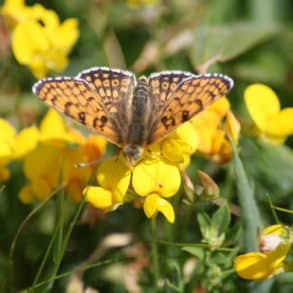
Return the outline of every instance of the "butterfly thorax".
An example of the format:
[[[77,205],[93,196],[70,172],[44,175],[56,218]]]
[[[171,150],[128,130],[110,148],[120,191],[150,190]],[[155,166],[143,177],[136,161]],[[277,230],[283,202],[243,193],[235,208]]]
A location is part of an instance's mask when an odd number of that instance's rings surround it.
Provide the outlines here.
[[[122,153],[123,155],[126,159],[127,163],[131,166],[135,166],[141,158],[144,151],[144,147],[136,144],[126,144],[122,149]]]
[[[146,121],[147,113],[149,113],[149,107],[148,84],[148,80],[145,76],[141,76],[138,80],[137,86],[135,87],[132,98],[130,108],[131,116],[130,114],[127,136],[126,140],[127,144],[123,148],[122,152],[129,162],[133,165],[141,157],[144,147],[146,143],[147,133],[147,125]]]

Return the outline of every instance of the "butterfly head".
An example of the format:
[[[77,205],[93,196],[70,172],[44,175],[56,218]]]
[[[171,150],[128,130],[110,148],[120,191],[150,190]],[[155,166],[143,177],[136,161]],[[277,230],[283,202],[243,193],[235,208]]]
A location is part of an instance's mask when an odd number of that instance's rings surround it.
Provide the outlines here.
[[[142,146],[134,144],[128,144],[123,147],[122,152],[127,162],[130,166],[134,166],[137,164],[141,157],[144,151],[144,149]]]

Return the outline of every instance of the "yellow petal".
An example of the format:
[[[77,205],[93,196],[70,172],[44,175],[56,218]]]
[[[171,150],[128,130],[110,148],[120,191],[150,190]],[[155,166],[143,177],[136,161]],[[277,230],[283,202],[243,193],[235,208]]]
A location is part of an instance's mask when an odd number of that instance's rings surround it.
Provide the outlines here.
[[[27,178],[33,181],[38,180],[44,177],[50,186],[57,186],[60,180],[61,158],[61,154],[62,154],[58,148],[50,145],[40,145],[25,157],[24,162],[24,172]]]
[[[79,35],[78,27],[78,23],[76,19],[71,18],[66,20],[65,20],[56,31],[54,35],[54,39],[56,43],[56,45],[62,52],[67,53],[71,50],[74,44],[77,40]]]
[[[112,159],[102,162],[98,168],[97,173],[97,180],[101,186],[108,190],[111,190],[115,199],[114,202],[122,202],[125,196],[129,186],[131,177],[131,173],[129,169],[123,162],[120,158],[118,159]]]
[[[194,153],[198,145],[198,136],[196,131],[192,125],[191,123],[187,122],[185,123],[176,129],[175,133],[178,138],[185,144],[189,146],[188,152],[190,154]],[[187,147],[183,146],[182,153],[186,152],[186,148]]]
[[[243,278],[246,279],[259,280],[263,280],[267,278],[271,275],[272,271],[268,270],[267,263],[267,257],[265,254],[252,252],[243,255],[237,256],[234,261],[234,268],[238,275]]]
[[[91,203],[94,207],[102,209],[109,208],[113,205],[112,196],[112,195],[111,191],[108,190],[101,187],[93,186],[88,186],[84,189],[83,193],[85,196],[87,201]]]
[[[232,111],[228,111],[226,117],[225,125],[225,129],[226,133],[230,135],[232,139],[235,144],[238,144],[241,127],[239,122],[234,115]]]
[[[268,116],[267,120],[266,129],[264,129],[264,134],[268,139],[272,139],[272,141],[278,143],[278,141],[283,141],[287,138],[286,137],[293,134],[293,108],[286,108],[281,111],[275,114]]]
[[[176,194],[180,186],[181,180],[180,172],[176,166],[168,164],[162,160],[158,160],[156,161],[144,161],[140,163],[134,168],[133,172],[133,176],[132,183],[135,190],[138,195],[145,196],[151,193],[155,192],[165,197],[170,197]]]
[[[9,160],[13,158],[14,155],[13,150],[14,139],[16,132],[16,130],[4,119],[0,119],[0,163],[2,164],[6,164]]]
[[[19,132],[15,139],[14,146],[14,150],[15,158],[19,159],[20,158],[32,151],[36,146],[39,140],[39,130],[35,127],[28,127],[30,128],[26,128]]]
[[[182,145],[178,139],[173,139],[169,138],[171,139],[167,139],[162,142],[162,156],[171,162],[178,164],[183,162],[184,158],[182,149],[183,151]],[[188,145],[185,145],[188,152],[189,148]]]
[[[211,111],[217,114],[219,118],[220,119],[221,119],[225,116],[227,112],[230,108],[230,103],[228,99],[225,96],[221,98],[217,100],[217,101],[207,108],[207,111]]]
[[[273,90],[267,86],[263,84],[254,84],[246,88],[244,95],[246,106],[251,117],[257,126],[261,130],[267,130],[267,120],[270,115],[278,113],[280,109],[280,105],[279,100],[277,96]]]
[[[60,114],[56,111],[52,109],[50,109],[45,116],[42,121],[40,126],[41,136],[41,141],[56,140],[58,140],[63,141],[67,139],[67,129],[63,119],[62,118]]]
[[[148,218],[151,218],[156,216],[158,212],[162,213],[169,223],[174,223],[175,218],[175,215],[173,207],[168,201],[163,198],[161,198],[158,194],[154,193],[146,197],[143,208],[145,213]]]
[[[106,140],[100,136],[90,135],[84,142],[82,145],[82,151],[86,156],[87,157],[89,162],[97,160],[104,154],[106,147]]]
[[[156,0],[127,0],[127,5],[129,5],[131,7],[137,7],[142,6],[155,4],[158,1]]]
[[[215,133],[220,123],[221,119],[221,117],[215,112],[208,109],[207,110],[199,114],[199,115],[192,119],[192,123],[197,133],[198,139],[198,149],[202,152],[206,154],[210,153],[212,148],[213,138],[214,140]]]
[[[283,263],[290,248],[290,245],[286,244],[280,244],[277,249],[267,254],[261,253],[256,253],[252,252],[236,257],[234,263],[234,267],[236,271],[239,276],[245,279],[258,280],[263,280],[267,279],[271,277],[275,274],[280,272],[283,268]]]
[[[279,224],[274,224],[276,225],[272,225],[265,228],[262,232],[263,235],[274,234],[280,235],[287,231],[286,228],[286,226]]]
[[[39,178],[35,178],[31,183],[32,192],[36,198],[36,199],[41,201],[46,199],[50,196],[53,191],[57,186],[57,183],[56,185],[52,185],[50,181],[45,178],[41,178],[41,177]]]
[[[212,147],[210,151],[210,155],[215,155],[219,153],[225,140],[225,132],[222,130],[221,129],[217,129],[214,133],[212,139]]]
[[[43,24],[42,28],[43,27],[46,30],[52,30],[57,27],[59,26],[59,18],[56,12],[52,10],[46,8],[40,4],[37,3],[31,7],[30,13],[30,17],[35,20],[37,21],[41,21]]]
[[[174,132],[161,142],[161,148],[162,156],[171,162],[179,164],[181,168],[183,163],[186,168],[189,161],[189,156],[194,153],[198,145],[198,138],[197,133],[192,124],[188,122],[186,122],[174,131]]]
[[[78,180],[78,181],[86,183],[90,178],[91,173],[91,169],[89,166],[81,168],[76,168],[75,165],[86,160],[78,148],[70,148],[68,147],[62,150],[62,152],[61,156],[62,156],[61,160],[62,170],[62,178],[63,182],[67,183],[73,180]]]
[[[11,146],[9,144],[5,143],[1,143],[1,140],[0,142],[0,163],[6,164],[4,163],[7,163],[11,158],[12,160],[13,154],[13,150]]]
[[[291,246],[291,244],[285,241],[284,241],[274,250],[268,253],[267,252],[268,260],[268,261],[271,267],[273,268],[274,272],[279,272],[280,268],[281,267],[283,266],[283,262],[284,262],[290,250]]]
[[[0,182],[5,181],[7,181],[10,177],[11,175],[9,169],[5,168],[7,167],[1,166],[0,167]]]
[[[0,118],[0,142],[11,143],[13,140],[16,133],[16,130],[12,127],[10,123],[4,119]]]
[[[20,200],[23,204],[29,204],[33,201],[34,195],[32,188],[33,187],[29,184],[21,188],[21,189],[18,196]]]
[[[17,25],[12,35],[12,49],[15,57],[19,63],[29,66],[33,61],[34,58],[36,58],[38,53],[49,49],[49,43],[44,35],[42,26],[37,22],[32,20],[28,20]]]

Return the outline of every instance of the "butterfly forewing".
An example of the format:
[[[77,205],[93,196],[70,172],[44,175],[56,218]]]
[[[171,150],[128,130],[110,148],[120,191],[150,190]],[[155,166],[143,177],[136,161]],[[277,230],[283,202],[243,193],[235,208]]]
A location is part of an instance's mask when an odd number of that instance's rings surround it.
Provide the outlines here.
[[[104,106],[108,112],[115,112],[115,106],[118,104],[127,104],[128,101],[133,92],[133,90],[136,85],[136,79],[133,73],[117,69],[112,69],[105,67],[96,67],[80,72],[76,77],[84,80],[93,88],[103,101]]]
[[[122,127],[128,127],[121,121],[126,119],[127,110],[125,105],[127,101],[121,99],[121,97],[127,99],[131,97],[131,93],[135,84],[135,78],[130,73],[117,70],[112,70],[103,68],[95,68],[82,72],[75,78],[66,77],[62,78],[52,78],[44,79],[36,83],[33,88],[33,92],[47,104],[75,119],[86,126],[97,131],[111,142],[119,146],[121,146],[123,136],[125,131]]]
[[[233,85],[233,81],[228,77],[218,74],[207,74],[205,75],[194,75],[182,80],[167,100],[162,110],[153,125],[152,130],[149,134],[147,142],[151,144],[165,136],[171,131],[203,110],[218,98],[227,94]]]

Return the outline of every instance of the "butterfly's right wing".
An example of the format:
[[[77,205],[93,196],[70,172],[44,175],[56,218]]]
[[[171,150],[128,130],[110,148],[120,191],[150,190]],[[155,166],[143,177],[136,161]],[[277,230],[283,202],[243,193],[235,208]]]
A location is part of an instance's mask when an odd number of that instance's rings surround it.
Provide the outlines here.
[[[173,130],[183,123],[190,119],[203,110],[217,99],[227,94],[233,86],[233,80],[227,76],[219,74],[214,74],[194,75],[190,74],[190,76],[182,79],[172,91],[162,105],[160,112],[156,115],[151,127],[147,140],[147,144],[151,144],[163,138]]]
[[[87,127],[94,130],[111,142],[121,147],[123,141],[124,129],[127,125],[127,120],[123,122],[127,114],[124,105],[132,94],[136,82],[134,74],[127,72],[100,67],[87,70],[82,72],[76,78],[67,77],[53,78],[49,78],[38,81],[33,87],[33,93],[50,106],[83,124]]]

